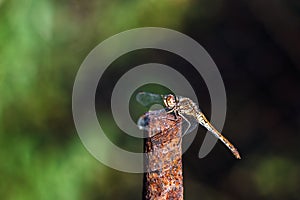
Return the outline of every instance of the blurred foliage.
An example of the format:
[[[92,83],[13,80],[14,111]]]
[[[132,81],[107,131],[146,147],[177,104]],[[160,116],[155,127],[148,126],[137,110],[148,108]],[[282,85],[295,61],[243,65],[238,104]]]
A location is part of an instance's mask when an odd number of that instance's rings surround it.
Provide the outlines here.
[[[62,1],[38,0],[0,0],[0,195],[0,199],[14,200],[31,199],[141,199],[142,191],[142,175],[126,174],[107,168],[94,159],[84,148],[77,135],[73,123],[71,109],[71,97],[74,78],[81,63],[92,48],[108,37],[125,30],[146,26],[161,26],[189,33],[207,48],[220,68],[228,93],[229,111],[227,121],[232,122],[238,120],[238,123],[228,123],[224,130],[228,133],[241,132],[240,135],[232,135],[235,144],[242,149],[242,162],[228,161],[232,156],[218,144],[208,158],[200,160],[196,157],[199,145],[200,137],[185,159],[185,189],[187,199],[197,199],[201,196],[206,199],[299,199],[297,193],[300,189],[298,134],[299,130],[299,69],[296,58],[289,55],[289,48],[296,49],[292,42],[286,42],[287,37],[277,37],[281,34],[269,32],[264,20],[253,19],[257,13],[251,14],[247,3],[224,0],[203,0],[199,1],[187,0],[156,0],[142,1],[134,0],[90,1],[68,0]],[[103,122],[112,133],[112,140],[120,140],[132,151],[135,147],[135,143],[118,138],[119,130],[110,123],[109,114],[105,113]],[[299,20],[299,2],[287,0],[286,5],[293,5],[289,14]],[[209,105],[204,103],[203,108],[209,110]],[[194,72],[186,70],[192,76]]]
[[[102,40],[111,35],[130,28],[142,26],[145,21],[149,25],[178,27],[187,4],[183,2],[157,1],[92,1],[88,3],[74,0],[67,1],[31,0],[24,1],[6,0],[0,2],[0,118],[1,122],[0,131],[0,178],[0,199],[87,199],[112,199],[113,196],[120,199],[132,196],[132,188],[141,188],[142,181],[141,176],[128,178],[126,174],[120,174],[116,177],[114,172],[105,168],[89,155],[77,138],[71,116],[71,90],[75,74],[83,59],[91,48]],[[114,193],[119,187],[124,187],[124,192]],[[173,17],[166,17],[172,11]],[[140,197],[141,193],[136,195],[136,199]],[[115,177],[119,181],[112,181]]]
[[[272,199],[282,199],[286,197],[286,196],[290,196],[296,199],[298,195],[297,190],[298,192],[299,186],[299,165],[293,162],[283,158],[277,157],[272,157],[265,160],[261,161],[257,167],[254,179],[257,184],[258,188],[263,195],[267,197],[272,197]]]

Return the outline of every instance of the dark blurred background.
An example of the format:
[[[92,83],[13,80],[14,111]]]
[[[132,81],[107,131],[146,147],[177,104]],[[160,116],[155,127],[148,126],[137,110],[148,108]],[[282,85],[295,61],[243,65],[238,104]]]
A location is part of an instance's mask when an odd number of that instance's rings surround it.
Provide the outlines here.
[[[209,53],[217,65],[223,78],[227,94],[227,116],[223,132],[241,151],[242,160],[235,160],[226,147],[219,142],[208,156],[203,159],[197,157],[205,133],[205,129],[199,128],[197,136],[191,147],[183,156],[184,168],[185,199],[299,199],[300,183],[300,150],[299,146],[300,110],[300,0],[240,0],[153,0],[145,1],[129,0],[93,1],[66,0],[62,1],[38,0],[0,0],[0,199],[16,200],[49,199],[142,199],[142,174],[131,174],[116,171],[103,165],[93,158],[83,146],[76,132],[72,117],[71,100],[73,83],[79,66],[90,51],[103,40],[119,32],[138,27],[151,26],[165,27],[185,33],[201,44]],[[211,107],[208,91],[200,75],[195,73],[191,65],[172,54],[155,50],[142,50],[126,54],[111,65],[102,78],[102,83],[97,96],[97,112],[104,117],[101,123],[113,134],[112,141],[126,149],[135,149],[136,140],[126,136],[115,126],[109,108],[112,89],[119,77],[135,65],[150,62],[157,62],[169,65],[181,72],[192,84],[197,93],[201,109],[209,116]],[[139,117],[133,114],[133,118]]]

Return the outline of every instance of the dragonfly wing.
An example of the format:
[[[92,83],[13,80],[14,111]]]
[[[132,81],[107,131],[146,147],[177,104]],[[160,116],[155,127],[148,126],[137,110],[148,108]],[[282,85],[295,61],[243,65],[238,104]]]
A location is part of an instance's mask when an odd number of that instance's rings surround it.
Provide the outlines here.
[[[151,131],[150,135],[154,135],[161,132],[163,130],[157,129],[150,129],[149,125],[150,123],[150,119],[163,120],[167,119],[168,118],[167,111],[166,113],[165,109],[160,109],[162,110],[157,110],[148,112],[144,114],[144,115],[140,117],[137,123],[139,129],[142,130],[148,131],[151,130]]]
[[[193,132],[191,131],[195,130],[198,125],[198,124],[197,120],[192,116],[183,114],[185,115],[183,115],[182,126],[182,130],[183,136],[188,135],[186,134]]]
[[[157,94],[150,93],[146,92],[139,92],[136,96],[136,100],[142,105],[147,107],[152,105],[155,104],[159,104],[163,105],[163,100],[161,95]]]
[[[176,120],[174,115],[171,114],[166,112],[164,108],[160,110],[150,111],[146,113],[142,116],[139,119],[137,123],[139,129],[142,130],[147,131],[149,136],[151,137],[162,132],[166,130],[170,130],[176,127],[167,122]],[[182,124],[183,126],[182,131],[183,134],[188,125],[187,120],[186,122],[183,118],[182,120]],[[190,128],[189,127],[189,132],[196,127],[195,126],[193,122]],[[155,124],[158,126],[153,126],[153,124]],[[150,124],[152,124],[152,127],[150,127]]]

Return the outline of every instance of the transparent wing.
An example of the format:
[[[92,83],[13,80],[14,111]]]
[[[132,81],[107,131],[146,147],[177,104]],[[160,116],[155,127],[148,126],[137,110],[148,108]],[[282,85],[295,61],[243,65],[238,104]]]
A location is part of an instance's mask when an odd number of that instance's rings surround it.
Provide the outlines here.
[[[146,113],[142,116],[139,119],[137,123],[138,126],[140,130],[144,130],[148,131],[151,130],[150,136],[151,135],[156,135],[156,134],[161,132],[163,130],[157,129],[150,129],[149,126],[150,119],[154,117],[157,120],[163,121],[167,119],[170,120],[174,120],[169,118],[171,117],[167,115],[169,114],[164,110],[166,109],[162,109],[160,110],[151,111],[147,113]],[[184,116],[182,120],[182,135],[184,136],[187,134],[191,132],[197,127],[198,123],[196,119],[190,116],[184,115]]]
[[[167,111],[166,113],[165,109],[160,109],[162,110],[157,110],[148,112],[144,114],[144,115],[140,117],[137,123],[138,127],[140,130],[144,130],[149,131],[150,129],[149,125],[150,121],[150,119],[152,119],[154,118],[161,121],[161,120],[166,119],[167,119]],[[161,132],[163,130],[157,129],[153,130],[152,129],[150,135],[154,135]]]
[[[154,104],[159,104],[163,105],[163,100],[161,95],[157,94],[150,93],[146,92],[141,92],[136,95],[136,100],[142,105],[146,107],[150,106]]]
[[[197,127],[199,123],[198,122],[193,116],[187,115],[183,115],[182,124],[182,132],[183,136],[184,136],[192,132]]]

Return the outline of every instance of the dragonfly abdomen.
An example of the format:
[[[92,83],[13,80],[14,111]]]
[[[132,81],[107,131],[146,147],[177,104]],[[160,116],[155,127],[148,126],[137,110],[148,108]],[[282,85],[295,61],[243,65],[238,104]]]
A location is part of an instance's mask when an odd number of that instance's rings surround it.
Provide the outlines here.
[[[218,130],[214,128],[211,124],[201,112],[198,112],[196,116],[198,122],[214,135],[214,136],[222,141],[231,151],[235,156],[237,159],[241,159],[241,158],[236,148],[221,134]]]

